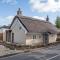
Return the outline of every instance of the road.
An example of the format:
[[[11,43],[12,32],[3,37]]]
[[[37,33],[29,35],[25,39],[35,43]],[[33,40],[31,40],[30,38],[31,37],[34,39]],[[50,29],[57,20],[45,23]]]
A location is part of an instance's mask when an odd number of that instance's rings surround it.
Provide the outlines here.
[[[59,45],[47,47],[43,48],[39,48],[31,50],[30,52],[17,54],[17,55],[10,56],[8,57],[0,58],[0,60],[60,60],[60,43]]]
[[[20,54],[12,56],[1,58],[0,59],[1,60],[60,60],[60,56],[55,54],[51,55],[47,55],[46,57],[42,56],[38,56],[36,53],[36,57],[34,54],[34,57],[32,53],[32,55],[30,54]],[[41,54],[40,53],[40,55],[41,55]],[[52,59],[52,57],[53,57],[53,58]]]

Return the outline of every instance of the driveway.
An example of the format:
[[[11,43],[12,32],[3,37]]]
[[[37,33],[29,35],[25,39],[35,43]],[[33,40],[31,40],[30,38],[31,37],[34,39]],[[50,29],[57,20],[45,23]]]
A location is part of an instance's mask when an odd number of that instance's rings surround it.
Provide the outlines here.
[[[8,57],[0,58],[0,60],[60,60],[60,44],[59,44],[55,46],[54,45],[52,46],[41,48],[37,48],[35,49],[29,51],[31,52],[17,54],[17,55],[10,56]]]

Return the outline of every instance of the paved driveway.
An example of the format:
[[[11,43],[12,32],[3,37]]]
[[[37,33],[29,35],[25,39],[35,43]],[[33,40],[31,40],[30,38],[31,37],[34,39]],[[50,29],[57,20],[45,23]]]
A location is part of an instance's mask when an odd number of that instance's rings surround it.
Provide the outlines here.
[[[55,46],[44,47],[46,48],[40,48],[34,49],[27,53],[23,53],[16,55],[3,58],[0,58],[0,60],[60,60],[60,44],[59,44]]]

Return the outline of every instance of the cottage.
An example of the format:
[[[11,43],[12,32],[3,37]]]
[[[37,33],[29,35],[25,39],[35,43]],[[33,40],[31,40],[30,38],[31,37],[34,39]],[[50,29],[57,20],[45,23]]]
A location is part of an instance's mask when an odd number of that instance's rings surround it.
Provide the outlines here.
[[[41,20],[29,17],[25,16],[23,16],[21,10],[20,12],[20,8],[17,12],[17,14],[14,18],[10,26],[9,30],[6,30],[5,35],[6,33],[4,40],[4,41],[12,43],[14,43],[22,45],[41,45],[45,44],[43,45],[51,43],[56,42],[57,34],[57,28],[51,23],[50,23],[48,19],[50,18],[47,17],[46,21]]]

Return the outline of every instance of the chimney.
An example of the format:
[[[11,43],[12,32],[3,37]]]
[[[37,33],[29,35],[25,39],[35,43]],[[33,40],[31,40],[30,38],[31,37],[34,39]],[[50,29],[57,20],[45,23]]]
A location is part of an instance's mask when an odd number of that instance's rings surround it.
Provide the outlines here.
[[[22,15],[22,12],[20,8],[19,8],[17,12],[17,15]]]
[[[49,23],[49,18],[47,14],[46,22],[47,20]]]

